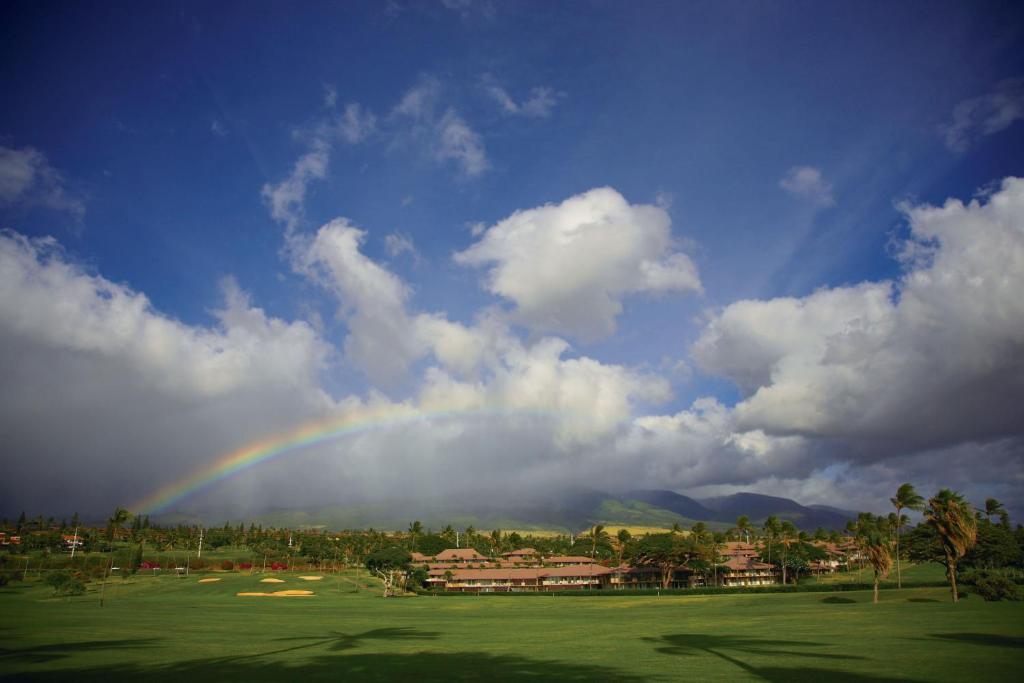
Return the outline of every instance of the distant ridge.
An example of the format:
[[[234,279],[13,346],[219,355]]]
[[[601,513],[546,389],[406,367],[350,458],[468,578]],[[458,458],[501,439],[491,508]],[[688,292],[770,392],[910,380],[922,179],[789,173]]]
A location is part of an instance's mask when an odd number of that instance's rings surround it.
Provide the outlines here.
[[[281,527],[316,527],[332,529],[376,529],[404,530],[412,520],[419,520],[428,528],[439,529],[449,524],[460,529],[471,525],[479,529],[550,530],[577,533],[595,524],[668,528],[675,524],[689,526],[700,520],[716,531],[732,527],[740,515],[746,515],[754,525],[760,525],[770,515],[790,521],[803,530],[812,531],[819,527],[829,530],[842,530],[855,513],[824,505],[805,506],[790,499],[747,492],[698,500],[671,490],[635,490],[619,495],[593,489],[573,488],[505,502],[479,498],[472,500],[447,497],[424,500],[396,500],[320,506],[307,508],[268,509],[246,512],[225,509],[181,510],[153,516],[163,522],[221,524],[226,521],[252,523]]]

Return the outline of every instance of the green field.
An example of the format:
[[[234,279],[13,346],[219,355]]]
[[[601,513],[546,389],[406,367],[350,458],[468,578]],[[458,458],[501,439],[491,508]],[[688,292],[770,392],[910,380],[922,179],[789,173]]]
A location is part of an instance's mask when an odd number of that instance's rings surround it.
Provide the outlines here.
[[[953,606],[946,590],[925,588],[883,591],[881,604],[871,605],[868,592],[706,596],[555,597],[540,595],[381,598],[375,589],[357,591],[351,572],[307,583],[294,574],[276,574],[284,583],[260,583],[261,575],[213,573],[187,577],[140,577],[108,583],[106,607],[99,608],[92,583],[88,595],[68,599],[52,597],[52,591],[31,577],[0,590],[0,679],[21,681],[84,680],[188,681],[396,680],[481,681],[568,680],[585,681],[630,680],[1010,681],[1024,676],[1024,603],[985,603],[975,595]],[[312,597],[237,597],[235,593],[283,590],[314,590]],[[219,582],[199,584],[200,577],[221,577]]]

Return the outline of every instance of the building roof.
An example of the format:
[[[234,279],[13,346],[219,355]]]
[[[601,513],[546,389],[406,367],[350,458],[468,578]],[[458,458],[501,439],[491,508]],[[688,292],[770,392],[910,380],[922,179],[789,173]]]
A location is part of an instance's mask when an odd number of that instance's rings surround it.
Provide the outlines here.
[[[774,565],[756,561],[750,558],[742,557],[733,557],[721,565],[726,568],[735,571],[762,570],[769,569],[773,569]]]
[[[583,564],[594,564],[596,561],[592,558],[584,556],[551,556],[544,558],[544,563]]]
[[[537,550],[533,548],[523,548],[507,552],[502,554],[503,557],[518,557],[535,556],[539,554]]]
[[[578,566],[561,567],[505,568],[430,570],[427,576],[438,577],[443,577],[447,571],[451,573],[453,581],[489,579],[495,580],[530,579],[536,579],[566,577],[595,577],[611,574],[613,570],[599,565],[591,566]]]
[[[488,561],[487,557],[481,554],[472,548],[462,549],[452,549],[450,548],[442,551],[435,556],[436,561]]]

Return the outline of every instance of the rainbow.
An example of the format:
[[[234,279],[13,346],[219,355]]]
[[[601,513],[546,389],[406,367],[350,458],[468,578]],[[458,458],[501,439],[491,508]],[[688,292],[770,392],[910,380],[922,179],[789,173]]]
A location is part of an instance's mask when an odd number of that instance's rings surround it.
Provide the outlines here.
[[[533,416],[552,417],[551,413],[535,411],[515,411],[492,409],[462,410],[426,410],[407,407],[389,407],[383,410],[352,413],[340,418],[336,417],[307,423],[299,427],[255,441],[219,457],[195,471],[154,491],[129,507],[134,514],[150,514],[158,512],[196,493],[240,472],[288,453],[343,437],[418,422],[432,422],[461,418],[484,418],[504,416]]]

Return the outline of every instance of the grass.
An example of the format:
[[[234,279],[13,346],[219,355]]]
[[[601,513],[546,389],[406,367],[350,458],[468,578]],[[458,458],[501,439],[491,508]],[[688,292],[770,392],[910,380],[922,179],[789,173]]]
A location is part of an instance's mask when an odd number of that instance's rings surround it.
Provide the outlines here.
[[[975,596],[952,606],[945,590],[925,588],[883,591],[881,604],[871,605],[870,593],[574,598],[535,596],[380,599],[377,588],[356,590],[354,574],[327,575],[322,581],[304,582],[297,573],[276,573],[285,583],[264,585],[259,574],[217,573],[185,577],[140,577],[108,583],[106,607],[98,607],[93,583],[87,596],[58,599],[36,579],[0,589],[0,678],[19,681],[90,680],[204,681],[209,680],[287,681],[430,680],[460,681],[765,680],[893,681],[1017,680],[1024,669],[1024,604],[984,602]],[[314,598],[236,598],[237,591],[314,590]],[[220,582],[198,584],[200,576],[219,576]]]

